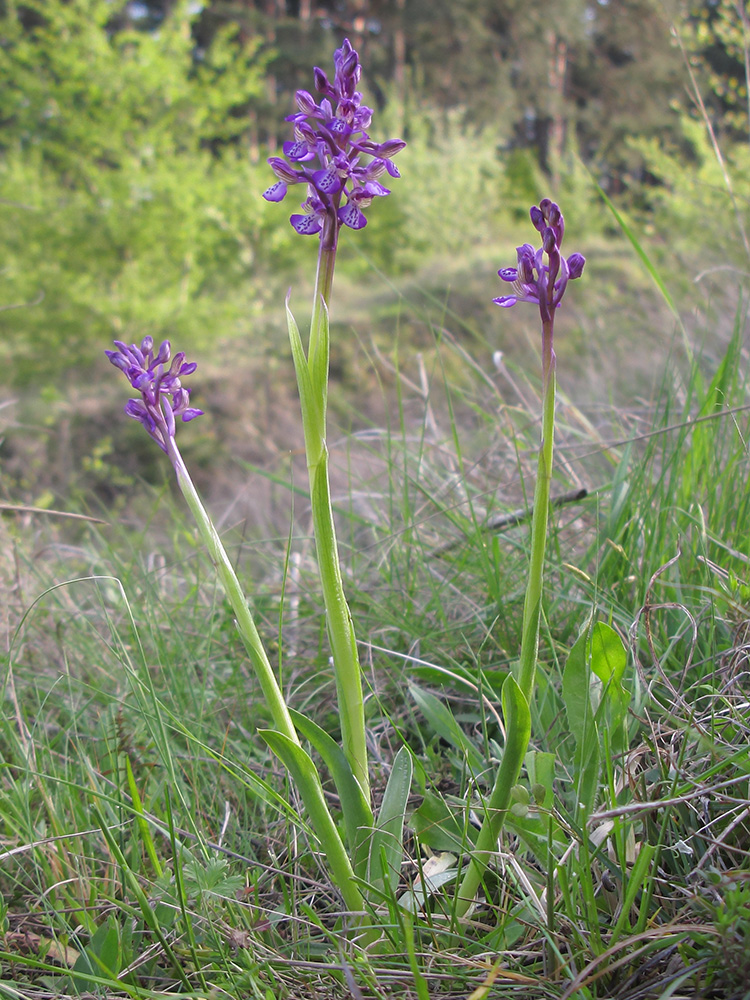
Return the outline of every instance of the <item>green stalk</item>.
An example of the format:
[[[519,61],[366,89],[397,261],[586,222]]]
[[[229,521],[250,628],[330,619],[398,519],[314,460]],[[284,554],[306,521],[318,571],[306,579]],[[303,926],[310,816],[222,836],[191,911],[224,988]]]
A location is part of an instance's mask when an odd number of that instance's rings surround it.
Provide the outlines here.
[[[526,698],[529,702],[533,691],[538,653],[545,555],[549,517],[549,505],[553,460],[556,389],[556,360],[553,348],[553,320],[543,323],[543,405],[542,438],[539,456],[532,517],[530,566],[524,606],[522,641],[518,682]]]
[[[302,407],[314,534],[334,667],[344,752],[368,802],[370,793],[361,674],[355,633],[343,585],[331,499],[326,440],[326,416],[329,369],[329,334],[328,311],[335,263],[338,222],[335,216],[327,221],[321,237],[305,377],[300,379],[300,364],[295,356]]]
[[[554,424],[556,389],[556,368],[553,347],[553,319],[543,322],[543,407],[542,434],[532,516],[530,566],[524,605],[521,652],[517,680],[511,674],[504,682],[502,695],[506,740],[494,787],[490,796],[476,846],[458,891],[456,915],[462,918],[471,906],[492,853],[496,851],[498,839],[511,803],[512,788],[516,784],[530,740],[530,703],[533,690],[538,654],[545,552],[546,548],[554,439]]]
[[[222,543],[192,481],[173,437],[167,436],[168,453],[176,473],[179,486],[198,527],[200,533],[234,613],[239,631],[261,687],[265,701],[271,713],[276,729],[294,743],[299,745],[299,740],[274,672],[268,658],[241,585]]]

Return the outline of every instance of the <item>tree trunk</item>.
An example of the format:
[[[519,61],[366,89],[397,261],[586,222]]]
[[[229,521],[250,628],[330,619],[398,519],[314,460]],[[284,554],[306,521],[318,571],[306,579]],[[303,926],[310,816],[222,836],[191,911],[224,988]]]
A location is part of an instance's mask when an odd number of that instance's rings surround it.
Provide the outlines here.
[[[567,41],[557,35],[554,31],[549,31],[548,38],[549,57],[548,62],[548,83],[550,94],[550,118],[548,144],[548,165],[552,176],[553,186],[556,187],[559,180],[565,148],[566,132],[565,103],[565,94],[569,47]]]

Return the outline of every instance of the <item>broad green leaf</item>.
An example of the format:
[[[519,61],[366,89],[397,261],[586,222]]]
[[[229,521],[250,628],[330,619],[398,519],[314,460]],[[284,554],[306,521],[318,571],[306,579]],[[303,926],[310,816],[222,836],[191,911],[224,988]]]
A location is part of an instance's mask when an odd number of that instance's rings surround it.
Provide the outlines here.
[[[570,650],[563,674],[562,690],[569,728],[574,736],[576,745],[573,761],[574,780],[578,807],[588,813],[592,809],[598,784],[600,752],[599,737],[591,701],[590,637],[592,628],[587,624]]]
[[[627,654],[621,638],[617,632],[610,626],[603,622],[596,622],[592,628],[589,642],[591,654],[591,669],[602,681],[606,685],[612,682],[619,686],[621,684],[627,663]]]
[[[121,969],[121,953],[119,927],[114,917],[110,915],[105,923],[99,927],[87,946],[77,959],[73,968],[74,972],[85,974],[89,973],[98,977],[109,976],[115,981]]]
[[[563,673],[562,691],[568,725],[578,747],[584,744],[588,738],[593,721],[593,714],[591,702],[591,677],[588,654],[590,623],[586,624],[569,652]]]
[[[370,842],[369,853],[368,881],[376,887],[390,886],[392,893],[397,888],[404,855],[403,842],[403,833],[406,809],[411,787],[413,769],[410,751],[403,746],[396,754]]]
[[[471,848],[477,834],[476,828],[464,820],[466,809],[463,803],[456,803],[452,810],[450,804],[442,797],[428,789],[419,807],[410,817],[410,825],[422,843],[437,851],[456,851],[463,852]]]
[[[631,695],[623,688],[622,681],[627,663],[627,653],[620,637],[616,631],[604,622],[596,622],[592,630],[590,640],[590,654],[591,668],[594,674],[602,683],[601,699],[595,717],[599,730],[605,725],[609,733],[613,753],[618,754],[624,750],[627,739],[626,719]]]

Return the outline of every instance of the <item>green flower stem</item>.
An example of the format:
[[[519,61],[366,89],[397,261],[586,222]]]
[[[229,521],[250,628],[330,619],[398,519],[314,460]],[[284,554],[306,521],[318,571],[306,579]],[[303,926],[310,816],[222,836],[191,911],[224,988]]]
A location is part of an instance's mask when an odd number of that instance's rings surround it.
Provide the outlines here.
[[[320,402],[324,430],[327,404],[329,350],[328,327],[328,315],[332,289],[337,247],[338,227],[328,219],[321,235],[312,312],[308,353],[308,363],[311,371],[317,371],[316,364],[321,350],[323,355],[320,362],[321,374],[325,375],[322,386],[317,387],[322,390]]]
[[[363,698],[359,660],[354,629],[341,575],[331,500],[328,472],[328,453],[324,442],[318,463],[309,467],[313,521],[320,575],[326,609],[329,636],[332,651],[342,732],[342,745],[350,765],[367,801],[370,795]]]
[[[524,607],[521,654],[518,681],[524,695],[529,702],[533,691],[538,654],[545,555],[549,517],[549,506],[553,460],[556,390],[556,362],[553,346],[552,320],[543,324],[543,406],[542,439],[539,456],[532,517],[530,566]]]
[[[459,887],[455,914],[460,918],[464,916],[474,900],[485,870],[493,853],[497,850],[498,839],[511,803],[512,788],[516,784],[530,739],[530,714],[528,703],[514,678],[509,675],[503,686],[502,698],[506,737],[502,758],[492,793],[486,805],[484,819],[477,839],[477,843]]]
[[[302,749],[293,723],[240,584],[223,545],[201,501],[173,438],[168,438],[168,453],[176,472],[180,488],[193,515],[226,594],[232,606],[241,636],[256,673],[277,731],[260,731],[268,744],[287,766],[295,780],[346,906],[356,917],[356,927],[368,924],[363,914],[364,902],[356,883],[347,853],[327,805],[319,776],[312,761]]]
[[[506,731],[506,740],[494,787],[487,804],[485,816],[477,841],[476,847],[459,888],[456,913],[459,918],[465,915],[473,901],[492,853],[497,849],[497,843],[511,802],[512,788],[517,782],[530,739],[530,703],[533,692],[538,653],[545,553],[546,548],[553,455],[556,388],[556,368],[553,347],[553,321],[543,322],[543,409],[542,434],[532,516],[530,565],[523,615],[521,652],[517,679],[510,675],[503,687],[503,709]]]
[[[299,745],[299,740],[274,672],[269,661],[242,588],[219,536],[208,514],[203,505],[173,438],[167,440],[169,456],[176,472],[179,486],[194,518],[234,613],[239,631],[261,687],[265,702],[271,713],[276,729],[294,743]]]
[[[313,523],[318,564],[326,611],[328,631],[334,664],[343,748],[352,770],[368,802],[370,792],[361,673],[354,629],[343,586],[331,498],[326,441],[326,415],[329,368],[329,335],[328,312],[336,254],[337,222],[329,220],[321,237],[307,361],[308,379],[298,381],[303,404],[302,408]],[[309,393],[312,398],[305,400],[304,393]]]

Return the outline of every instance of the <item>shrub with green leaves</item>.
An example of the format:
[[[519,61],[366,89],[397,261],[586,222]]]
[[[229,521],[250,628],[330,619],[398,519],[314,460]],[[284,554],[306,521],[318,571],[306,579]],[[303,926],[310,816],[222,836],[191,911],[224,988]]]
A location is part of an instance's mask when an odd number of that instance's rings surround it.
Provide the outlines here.
[[[183,343],[209,345],[219,327],[229,334],[243,330],[258,310],[251,277],[258,264],[258,243],[263,227],[260,201],[247,195],[259,183],[258,171],[235,141],[245,128],[243,110],[263,88],[264,63],[253,40],[239,42],[231,29],[219,34],[207,52],[196,54],[190,18],[180,6],[157,33],[111,29],[112,5],[103,0],[48,4],[32,2],[21,7],[8,6],[0,26],[0,120],[0,169],[2,241],[1,302],[27,306],[5,312],[2,363],[18,382],[37,381],[72,366],[88,366],[101,339],[179,334]]]

